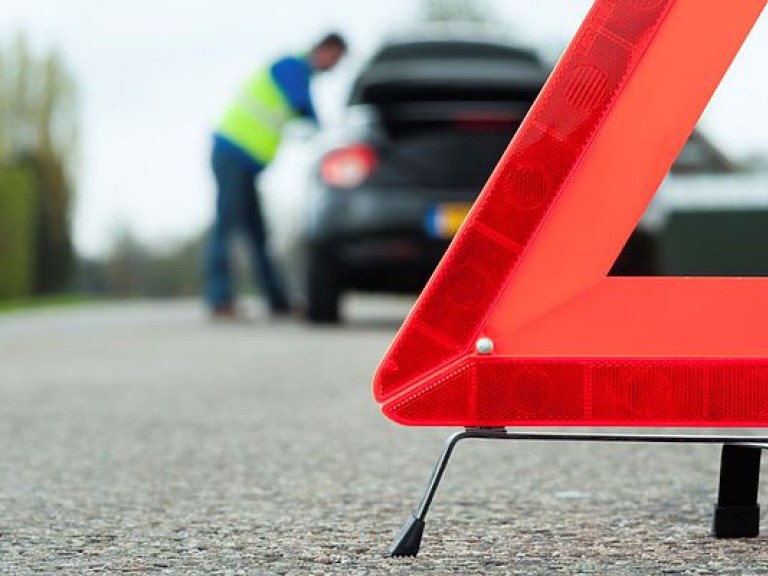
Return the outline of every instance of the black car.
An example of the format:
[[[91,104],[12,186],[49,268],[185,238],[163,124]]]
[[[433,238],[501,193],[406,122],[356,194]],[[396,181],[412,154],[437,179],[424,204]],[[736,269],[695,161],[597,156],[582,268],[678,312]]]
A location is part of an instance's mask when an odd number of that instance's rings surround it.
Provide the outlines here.
[[[351,88],[345,124],[301,146],[301,153],[285,161],[277,171],[291,181],[266,197],[276,250],[294,293],[305,301],[309,321],[334,323],[340,319],[340,299],[348,291],[416,293],[422,289],[551,72],[535,51],[495,40],[477,38],[427,38],[421,37],[387,42],[362,69]],[[664,187],[629,240],[611,272],[615,275],[655,275],[666,270],[659,260],[660,229],[672,209],[680,211],[679,192],[706,177],[734,174],[734,166],[697,131],[689,141]]]
[[[496,41],[473,38],[416,38],[391,41],[379,50],[356,77],[348,102],[349,112],[346,124],[316,141],[304,168],[285,168],[303,173],[301,200],[292,207],[273,211],[278,221],[274,231],[284,236],[275,243],[291,281],[306,297],[307,317],[314,322],[337,322],[340,318],[340,297],[347,291],[392,292],[417,292],[423,287],[542,87],[549,70],[534,51]],[[293,213],[293,225],[285,223],[286,211]]]

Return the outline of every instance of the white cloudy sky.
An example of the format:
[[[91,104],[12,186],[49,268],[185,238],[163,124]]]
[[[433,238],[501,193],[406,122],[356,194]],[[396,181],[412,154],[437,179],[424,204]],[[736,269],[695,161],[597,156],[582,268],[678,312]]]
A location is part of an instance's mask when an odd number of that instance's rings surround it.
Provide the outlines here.
[[[106,250],[117,226],[127,225],[147,241],[159,244],[184,237],[203,228],[211,216],[212,185],[207,164],[210,127],[242,79],[267,57],[300,48],[327,29],[338,29],[350,38],[355,54],[343,69],[320,81],[316,87],[321,113],[330,122],[338,113],[338,101],[356,61],[366,56],[383,34],[413,22],[418,0],[389,0],[385,2],[284,0],[274,2],[263,0],[1,0],[0,42],[24,30],[37,47],[56,46],[65,56],[81,84],[82,97],[83,144],[75,222],[76,245],[85,254],[96,254]],[[768,116],[763,108],[768,99],[768,78],[764,72],[768,53],[768,16],[763,17],[705,116],[702,125],[729,153],[744,155],[756,151],[768,152]],[[563,45],[591,4],[590,0],[490,0],[493,5],[519,35],[547,47]]]

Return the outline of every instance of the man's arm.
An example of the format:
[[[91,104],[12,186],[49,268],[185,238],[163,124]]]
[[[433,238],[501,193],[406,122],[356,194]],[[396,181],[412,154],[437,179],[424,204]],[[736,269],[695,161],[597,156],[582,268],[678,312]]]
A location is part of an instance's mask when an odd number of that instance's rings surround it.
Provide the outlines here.
[[[317,115],[312,100],[310,88],[310,82],[312,73],[309,63],[299,58],[293,57],[288,57],[277,61],[271,68],[271,74],[281,90],[293,108],[303,116],[318,122]]]

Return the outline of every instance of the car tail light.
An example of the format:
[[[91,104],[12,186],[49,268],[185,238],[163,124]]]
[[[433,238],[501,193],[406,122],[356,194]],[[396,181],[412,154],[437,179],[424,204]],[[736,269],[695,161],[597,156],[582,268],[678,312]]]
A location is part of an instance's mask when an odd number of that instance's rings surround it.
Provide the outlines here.
[[[362,144],[348,146],[332,151],[323,158],[320,169],[322,179],[328,184],[335,187],[348,189],[357,187],[367,180],[376,168],[377,162],[376,151],[370,146]]]

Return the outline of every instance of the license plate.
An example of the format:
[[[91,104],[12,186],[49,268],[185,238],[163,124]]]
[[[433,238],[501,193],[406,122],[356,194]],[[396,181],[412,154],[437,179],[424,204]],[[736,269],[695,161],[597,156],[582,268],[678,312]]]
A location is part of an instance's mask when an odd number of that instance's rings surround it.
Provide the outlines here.
[[[439,204],[431,208],[427,216],[426,228],[429,235],[434,238],[449,239],[453,238],[466,218],[469,211],[472,205],[471,203],[446,203]]]

